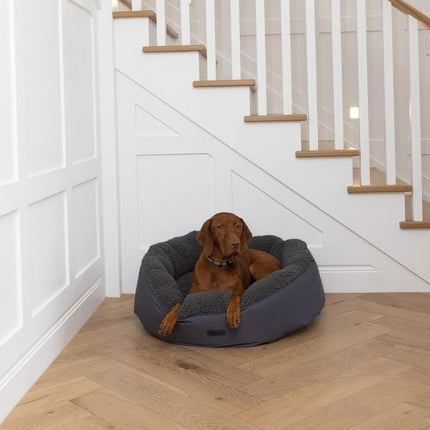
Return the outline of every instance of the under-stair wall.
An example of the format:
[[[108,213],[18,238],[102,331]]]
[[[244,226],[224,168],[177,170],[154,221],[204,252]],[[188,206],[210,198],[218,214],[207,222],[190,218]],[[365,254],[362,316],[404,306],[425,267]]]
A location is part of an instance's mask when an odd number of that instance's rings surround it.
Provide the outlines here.
[[[357,197],[348,193],[346,187],[352,183],[352,157],[296,158],[296,152],[301,150],[300,122],[295,121],[263,122],[246,123],[243,118],[250,114],[253,91],[246,87],[195,88],[192,83],[200,79],[199,71],[206,60],[200,52],[141,52],[147,42],[154,22],[147,18],[115,19],[115,43],[118,109],[120,199],[122,251],[122,288],[124,292],[134,292],[140,259],[151,244],[199,228],[205,219],[217,210],[232,210],[244,217],[254,234],[276,234],[284,238],[297,237],[307,240],[319,264],[327,291],[429,291],[430,274],[426,258],[430,250],[429,231],[404,231],[399,228],[399,220],[404,218],[404,198],[402,194],[374,194]]]

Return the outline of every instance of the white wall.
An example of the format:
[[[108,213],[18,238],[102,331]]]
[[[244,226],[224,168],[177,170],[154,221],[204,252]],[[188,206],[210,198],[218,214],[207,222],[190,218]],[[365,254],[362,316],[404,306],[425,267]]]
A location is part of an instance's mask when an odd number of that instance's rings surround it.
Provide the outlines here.
[[[0,421],[50,363],[96,308],[104,296],[100,208],[100,172],[96,37],[96,2],[91,0],[3,0],[0,18],[0,53],[2,60],[0,71],[0,368]]]

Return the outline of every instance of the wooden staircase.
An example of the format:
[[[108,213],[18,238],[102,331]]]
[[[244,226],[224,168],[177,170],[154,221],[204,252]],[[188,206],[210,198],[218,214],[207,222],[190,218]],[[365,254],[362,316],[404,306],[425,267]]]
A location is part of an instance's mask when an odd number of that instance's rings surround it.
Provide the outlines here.
[[[354,168],[354,183],[347,186],[347,192],[353,194],[376,193],[405,193],[405,220],[398,221],[401,229],[430,229],[430,202],[423,201],[424,217],[423,221],[411,221],[411,203],[408,196],[413,190],[412,186],[399,180],[393,185],[386,184],[384,174],[376,169],[371,168],[371,184],[362,186],[359,179],[360,173],[359,169]],[[360,154],[359,150],[352,147],[346,147],[342,149],[333,149],[334,142],[319,141],[318,150],[309,150],[309,142],[303,141],[301,150],[296,152],[296,157],[300,158],[351,157],[358,157]],[[195,88],[226,87],[249,87],[250,91],[256,92],[257,83],[255,79],[231,79],[227,80],[197,80],[192,83]],[[244,117],[245,123],[296,121],[300,122],[309,120],[305,113],[285,114],[277,114],[273,113],[265,115],[251,114]],[[196,51],[206,57],[206,47],[202,44],[180,45],[175,44],[160,46],[144,46],[141,51],[145,53],[176,52],[191,52]],[[141,10],[135,11],[127,10],[125,11],[114,11],[112,16],[116,19],[123,19],[141,17],[149,17],[155,24],[158,18],[153,10]],[[407,14],[411,14],[425,25],[430,26],[430,19],[401,0],[390,1],[395,7]],[[179,36],[178,32],[170,25],[166,23],[166,32],[172,39],[177,40]],[[131,10],[131,2],[127,0],[120,0],[123,5]]]
[[[364,196],[374,195],[377,200],[379,195],[391,195],[403,193],[405,197],[404,219],[397,218],[398,228],[402,230],[419,229],[424,231],[430,229],[430,204],[424,201],[424,221],[411,221],[411,200],[410,195],[413,190],[413,186],[398,180],[395,185],[387,184],[385,180],[385,174],[372,167],[370,184],[362,185],[360,179],[360,171],[357,167],[351,171],[351,179],[344,183],[345,194],[356,196],[351,199],[360,199]],[[326,160],[333,159],[333,164],[327,164],[334,167],[339,162],[341,166],[346,165],[340,160],[351,159],[360,156],[360,152],[357,148],[346,146],[341,149],[335,149],[333,141],[319,141],[318,149],[310,149],[308,141],[302,141],[301,148],[292,150],[291,155],[299,160],[303,159],[306,164],[308,160]],[[250,98],[254,97],[258,84],[257,79],[202,79],[193,77],[188,85],[194,87],[194,91],[201,92],[210,91],[218,91],[217,88],[227,92],[229,88],[242,88],[242,92],[249,88]],[[259,124],[265,127],[277,127],[276,124],[297,124],[308,120],[308,115],[304,113],[294,113],[290,114],[278,113],[270,113],[263,115],[256,113],[249,113],[242,117],[246,127],[251,129],[246,133],[252,133],[253,124]],[[154,46],[146,45],[140,48],[144,55],[153,55],[170,53],[178,55],[189,53],[198,52],[205,63],[208,52],[204,44],[195,44],[183,45],[170,43],[162,46]],[[148,18],[154,22],[153,15],[150,11],[133,11],[126,13],[114,13],[114,19],[121,19],[129,18],[135,14],[135,18],[142,17]],[[353,203],[353,207],[359,207],[359,203]],[[392,225],[392,220],[387,219],[387,223]],[[371,218],[373,214],[369,213],[366,218]],[[181,85],[186,85],[182,77]],[[313,203],[318,207],[321,203]],[[384,251],[388,256],[391,252]],[[334,188],[339,189],[339,184]],[[310,199],[305,194],[305,199]],[[369,200],[365,199],[367,205]],[[380,208],[381,204],[375,206]],[[330,186],[329,182],[325,186]],[[322,210],[326,212],[326,207]],[[392,257],[397,260],[397,256]]]

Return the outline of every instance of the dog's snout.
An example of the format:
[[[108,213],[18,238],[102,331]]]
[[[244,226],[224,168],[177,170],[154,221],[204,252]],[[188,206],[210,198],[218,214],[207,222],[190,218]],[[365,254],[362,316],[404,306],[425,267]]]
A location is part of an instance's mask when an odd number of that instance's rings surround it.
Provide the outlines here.
[[[231,243],[231,246],[233,250],[235,250],[239,249],[240,243],[239,241],[235,241]]]

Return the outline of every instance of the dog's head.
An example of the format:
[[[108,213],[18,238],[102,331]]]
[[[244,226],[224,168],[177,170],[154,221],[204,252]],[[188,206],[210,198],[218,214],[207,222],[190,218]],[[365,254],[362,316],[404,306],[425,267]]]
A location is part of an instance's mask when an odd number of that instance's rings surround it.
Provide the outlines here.
[[[202,227],[197,236],[198,241],[203,247],[203,254],[206,256],[214,256],[223,259],[227,259],[239,255],[248,249],[248,243],[252,237],[252,234],[244,221],[239,217],[231,213],[223,212],[216,214],[205,222]]]

